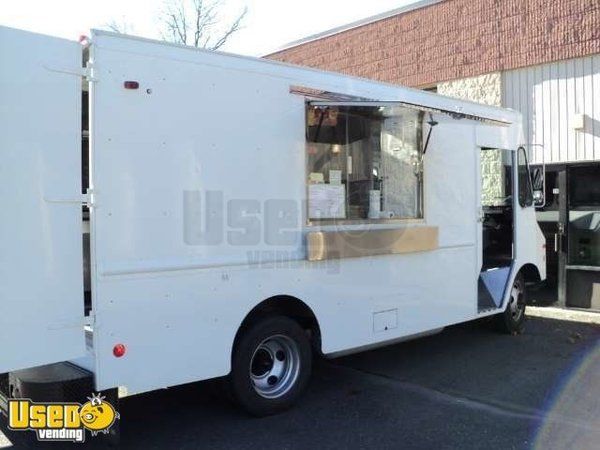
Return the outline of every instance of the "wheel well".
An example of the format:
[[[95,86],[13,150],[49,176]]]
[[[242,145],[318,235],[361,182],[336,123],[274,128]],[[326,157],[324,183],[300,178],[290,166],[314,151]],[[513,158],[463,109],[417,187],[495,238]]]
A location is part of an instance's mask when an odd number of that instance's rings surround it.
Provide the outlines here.
[[[253,308],[246,316],[242,322],[236,334],[234,345],[243,331],[252,323],[258,319],[270,315],[282,315],[290,318],[296,321],[309,333],[311,342],[316,351],[321,351],[321,336],[319,324],[314,313],[308,305],[296,297],[285,295],[280,295],[266,299]]]
[[[533,264],[529,263],[521,266],[520,272],[524,278],[526,283],[536,283],[541,281],[541,276],[538,268]]]

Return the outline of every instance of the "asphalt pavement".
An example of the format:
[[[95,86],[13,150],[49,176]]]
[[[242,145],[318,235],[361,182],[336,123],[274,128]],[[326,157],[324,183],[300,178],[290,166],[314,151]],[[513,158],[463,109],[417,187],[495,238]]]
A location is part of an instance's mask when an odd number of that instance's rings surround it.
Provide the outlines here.
[[[225,398],[218,381],[203,382],[126,398],[121,401],[121,447],[134,449],[196,449],[343,449],[457,448],[461,449],[585,449],[600,448],[600,328],[598,324],[534,317],[529,319],[525,333],[517,337],[498,334],[484,324],[476,323],[452,327],[437,335],[339,359],[317,361],[308,391],[296,408],[278,416],[259,419],[248,417]],[[0,448],[40,448],[32,432],[8,432],[4,418],[0,422]],[[80,448],[100,448],[106,446],[99,439],[90,437]],[[47,448],[65,448],[66,444],[46,444]]]

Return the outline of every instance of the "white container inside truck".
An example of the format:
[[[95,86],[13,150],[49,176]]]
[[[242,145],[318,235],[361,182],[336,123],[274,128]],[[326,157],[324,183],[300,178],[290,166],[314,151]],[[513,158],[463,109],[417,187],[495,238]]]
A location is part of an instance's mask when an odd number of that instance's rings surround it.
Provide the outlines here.
[[[312,353],[333,357],[432,333],[451,325],[493,315],[505,332],[520,332],[525,314],[525,284],[545,279],[544,239],[536,223],[531,180],[519,112],[442,97],[433,93],[269,61],[191,48],[94,30],[85,44],[0,27],[0,295],[0,374],[57,363],[74,365],[89,372],[97,391],[122,387],[133,394],[216,377],[227,377],[237,399],[249,412],[264,416],[291,406],[308,382]]]

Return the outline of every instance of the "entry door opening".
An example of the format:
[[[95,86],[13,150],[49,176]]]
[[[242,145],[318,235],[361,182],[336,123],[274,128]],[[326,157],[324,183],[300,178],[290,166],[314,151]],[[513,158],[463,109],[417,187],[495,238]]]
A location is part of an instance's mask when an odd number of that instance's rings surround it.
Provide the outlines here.
[[[567,248],[566,253],[567,258],[566,275],[566,306],[573,307],[600,310],[600,165],[596,164],[585,164],[567,168],[568,200]]]
[[[480,312],[501,307],[504,294],[514,256],[514,220],[513,197],[513,175],[514,157],[512,151],[483,148],[481,152],[481,197],[482,215],[482,265],[478,285],[478,308]]]
[[[566,263],[567,229],[565,225],[567,216],[566,199],[566,172],[564,167],[556,166],[546,167],[545,183],[546,181],[545,201],[544,206],[536,211],[537,220],[546,240],[546,280],[534,290],[534,294],[531,298],[532,303],[545,306],[556,303],[559,299],[559,284],[564,283],[563,277]]]

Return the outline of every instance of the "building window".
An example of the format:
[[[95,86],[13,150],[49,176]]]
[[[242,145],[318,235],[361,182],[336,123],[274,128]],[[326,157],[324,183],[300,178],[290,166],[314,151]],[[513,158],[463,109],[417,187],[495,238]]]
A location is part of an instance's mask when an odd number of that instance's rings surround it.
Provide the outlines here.
[[[307,112],[307,153],[308,217],[310,221],[353,220],[418,219],[423,217],[422,128],[423,112],[397,106],[309,106]]]
[[[587,165],[578,167],[570,167],[568,174],[569,196],[569,205],[571,208],[584,207],[600,207],[600,165]]]
[[[569,207],[568,213],[569,217],[568,238],[569,238],[568,253],[569,264],[600,267],[600,165],[585,165],[569,167],[567,172]]]

